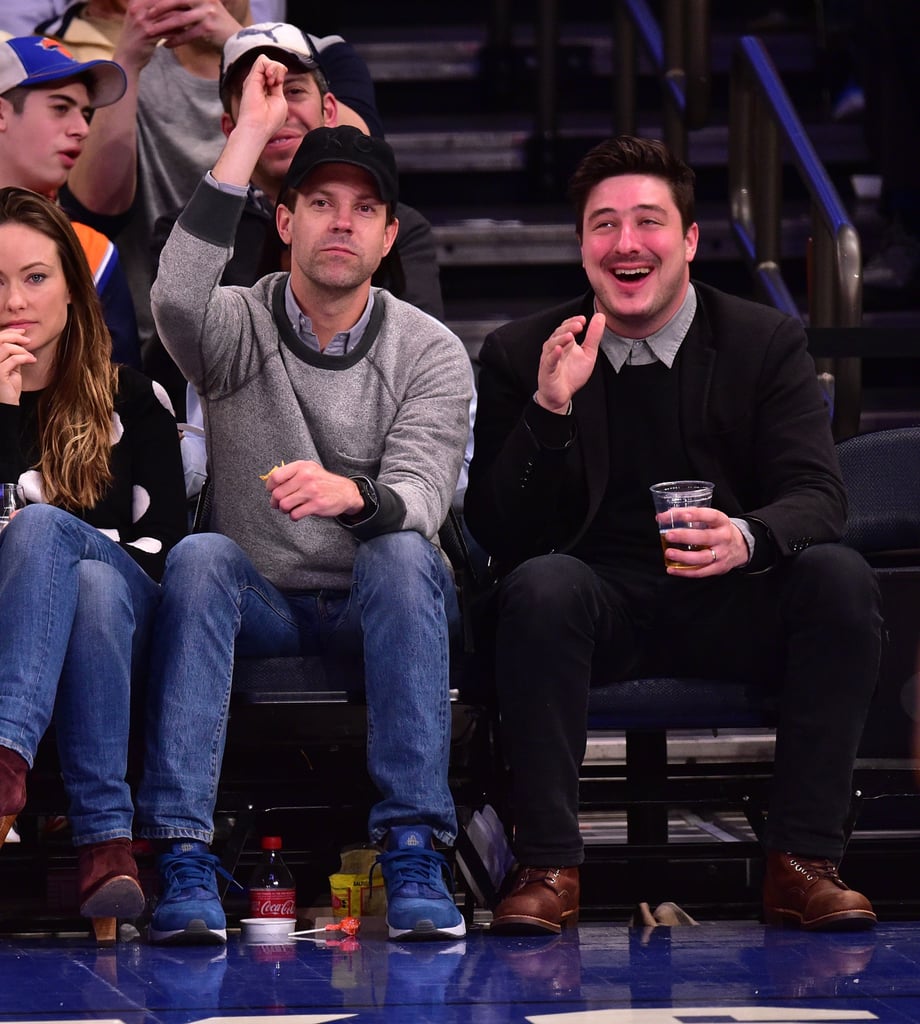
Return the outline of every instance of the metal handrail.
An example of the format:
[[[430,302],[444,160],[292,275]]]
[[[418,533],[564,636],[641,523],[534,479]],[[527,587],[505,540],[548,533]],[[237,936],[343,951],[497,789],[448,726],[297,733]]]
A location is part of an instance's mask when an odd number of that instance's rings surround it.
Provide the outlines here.
[[[764,45],[758,38],[747,36],[738,41],[732,67],[730,92],[729,169],[731,228],[764,296],[772,305],[802,320],[801,313],[787,286],[781,268],[782,161],[784,149],[788,152],[809,195],[813,238],[808,256],[809,278],[809,322],[816,327],[857,327],[862,321],[862,265],[859,236],[797,114]],[[823,368],[834,371],[836,379],[835,429],[839,437],[858,432],[862,364],[856,359],[843,359]]]
[[[664,114],[663,137],[671,152],[686,159],[688,146],[688,130],[705,126],[709,115],[711,76],[709,0],[664,0],[662,31],[645,0],[619,0],[616,10],[615,42],[617,51],[616,102],[616,130],[622,134],[637,134],[637,50],[640,43],[661,83]]]

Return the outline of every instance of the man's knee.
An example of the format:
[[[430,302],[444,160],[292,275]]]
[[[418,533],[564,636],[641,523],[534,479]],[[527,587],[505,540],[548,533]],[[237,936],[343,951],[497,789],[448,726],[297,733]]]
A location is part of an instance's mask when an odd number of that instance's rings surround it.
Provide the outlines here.
[[[877,610],[879,599],[878,586],[874,572],[860,553],[842,544],[819,544],[806,549],[790,563],[788,593],[800,612],[828,613],[834,617],[842,628],[848,619],[856,624],[869,622],[873,608]]]
[[[379,536],[358,546],[354,568],[354,581],[363,616],[381,614],[389,620],[398,615],[408,616],[413,622],[420,612],[438,630],[443,629],[444,617],[451,629],[457,628],[459,617],[454,581],[439,549],[418,532],[402,531]]]
[[[364,541],[358,546],[357,559],[378,559],[387,560],[417,557],[432,548],[432,544],[418,532],[409,530],[404,530],[382,534]]]
[[[503,613],[522,610],[543,628],[548,620],[545,616],[552,617],[588,606],[595,591],[594,573],[584,562],[567,555],[555,553],[532,558],[516,567],[502,582],[500,604]]]
[[[164,587],[190,584],[197,585],[203,580],[216,578],[225,579],[234,572],[234,568],[245,555],[236,543],[223,535],[214,533],[202,533],[185,536],[168,553],[163,579]]]
[[[83,559],[78,566],[80,602],[94,609],[101,615],[105,609],[113,610],[130,608],[131,604],[130,588],[122,573],[110,564],[97,560]]]
[[[30,544],[34,541],[46,546],[49,539],[54,533],[66,529],[68,522],[72,520],[72,516],[64,510],[54,506],[42,503],[36,503],[27,506],[16,513],[8,527],[7,543],[12,543],[14,538],[17,543]]]
[[[404,578],[417,569],[428,573],[433,565],[437,567],[440,554],[433,544],[416,531],[398,531],[381,535],[362,542],[357,549],[355,559],[355,577],[385,581],[396,572]]]

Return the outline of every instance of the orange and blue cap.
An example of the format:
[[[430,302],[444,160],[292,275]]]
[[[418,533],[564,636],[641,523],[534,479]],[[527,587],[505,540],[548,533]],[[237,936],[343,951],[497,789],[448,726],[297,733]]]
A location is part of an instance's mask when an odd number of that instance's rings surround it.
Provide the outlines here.
[[[45,87],[58,81],[79,78],[87,81],[91,108],[102,107],[114,103],[124,95],[127,85],[126,73],[118,63],[107,60],[93,60],[81,62],[74,58],[64,44],[48,37],[33,35],[9,38],[0,42],[0,95],[16,87]]]

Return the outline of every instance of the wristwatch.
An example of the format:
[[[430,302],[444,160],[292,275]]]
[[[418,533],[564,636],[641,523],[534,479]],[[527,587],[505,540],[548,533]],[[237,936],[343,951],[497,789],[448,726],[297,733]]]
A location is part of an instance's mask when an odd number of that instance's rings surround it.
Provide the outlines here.
[[[360,495],[364,503],[364,509],[362,513],[358,513],[350,518],[368,518],[378,510],[379,506],[379,501],[375,488],[368,478],[361,476],[351,478],[357,487]]]

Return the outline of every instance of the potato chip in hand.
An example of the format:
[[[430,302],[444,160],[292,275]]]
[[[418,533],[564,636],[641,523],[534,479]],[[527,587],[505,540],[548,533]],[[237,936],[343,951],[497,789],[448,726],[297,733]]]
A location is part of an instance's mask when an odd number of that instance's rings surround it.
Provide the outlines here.
[[[260,474],[259,478],[265,482],[275,470],[284,466],[285,464],[284,460],[282,460],[279,467],[276,463],[266,474],[262,475]]]

